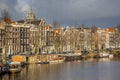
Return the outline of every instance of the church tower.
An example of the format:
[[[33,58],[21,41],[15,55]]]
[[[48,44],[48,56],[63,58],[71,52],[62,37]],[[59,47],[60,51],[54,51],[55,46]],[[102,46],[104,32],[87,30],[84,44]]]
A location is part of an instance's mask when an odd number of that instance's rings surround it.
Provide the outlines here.
[[[36,17],[32,9],[32,7],[28,12],[25,18],[25,21],[29,22],[36,21]]]

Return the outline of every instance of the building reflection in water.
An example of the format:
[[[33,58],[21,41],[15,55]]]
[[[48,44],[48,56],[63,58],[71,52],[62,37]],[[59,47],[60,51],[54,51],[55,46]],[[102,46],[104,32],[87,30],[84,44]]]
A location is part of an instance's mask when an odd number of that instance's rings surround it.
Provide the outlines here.
[[[119,59],[108,60],[103,59],[99,60],[93,60],[89,59],[91,60],[85,60],[78,62],[68,62],[56,64],[47,64],[43,65],[37,64],[31,64],[23,68],[21,72],[17,74],[11,74],[9,75],[7,74],[1,77],[0,80],[119,80],[120,78],[119,73],[120,75],[120,61]]]

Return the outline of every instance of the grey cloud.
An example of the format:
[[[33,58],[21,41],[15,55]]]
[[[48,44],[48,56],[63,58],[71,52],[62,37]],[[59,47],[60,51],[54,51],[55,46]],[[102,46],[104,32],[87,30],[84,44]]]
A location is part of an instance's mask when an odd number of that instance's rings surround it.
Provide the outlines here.
[[[55,20],[57,21],[61,24],[63,25],[67,25],[84,24],[89,25],[94,24],[104,26],[116,25],[120,23],[120,10],[119,6],[120,0],[13,0],[12,1],[16,1],[12,3],[11,1],[12,0],[5,0],[6,1],[0,0],[1,2],[10,6],[12,14],[14,14],[18,17],[13,16],[15,20],[16,19],[21,19],[25,16],[25,12],[23,11],[27,11],[27,9],[31,6],[33,9],[38,19],[43,18],[45,19],[47,23],[53,23],[51,22]],[[114,20],[113,22],[110,20]],[[14,13],[12,12],[13,10],[14,12]]]

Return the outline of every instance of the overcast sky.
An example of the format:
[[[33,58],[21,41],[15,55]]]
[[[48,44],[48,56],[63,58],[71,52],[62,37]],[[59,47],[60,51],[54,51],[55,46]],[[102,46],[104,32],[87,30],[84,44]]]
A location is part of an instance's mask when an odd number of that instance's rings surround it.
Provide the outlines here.
[[[120,24],[120,0],[0,0],[0,10],[4,9],[8,9],[10,13],[13,20],[19,20],[24,18],[25,16],[25,15],[30,8],[31,6],[36,15],[37,19],[41,19],[41,18],[45,19],[46,23],[48,24],[54,22],[52,21],[56,21],[59,22],[62,26],[73,25],[80,25],[84,24],[88,26],[96,25],[102,27],[108,27],[115,26],[119,24]]]

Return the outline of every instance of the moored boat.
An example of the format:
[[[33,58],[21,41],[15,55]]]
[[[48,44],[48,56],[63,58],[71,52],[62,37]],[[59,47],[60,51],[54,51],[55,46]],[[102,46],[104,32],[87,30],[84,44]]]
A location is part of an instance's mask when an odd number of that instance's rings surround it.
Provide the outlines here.
[[[49,62],[47,61],[40,61],[40,60],[35,63],[37,64],[49,64]]]
[[[115,55],[111,54],[110,53],[109,58],[113,58],[114,56]]]
[[[58,63],[66,61],[65,60],[65,58],[63,57],[59,57],[57,58],[56,58],[50,61],[50,63]]]
[[[99,56],[101,58],[108,58],[109,57],[109,53],[108,53],[102,52],[104,53],[100,53]]]
[[[0,75],[1,75],[5,74],[8,70],[8,67],[4,65],[0,65]]]
[[[22,68],[21,67],[21,63],[19,62],[11,62],[10,65],[9,72],[12,73],[16,73],[21,72]]]

